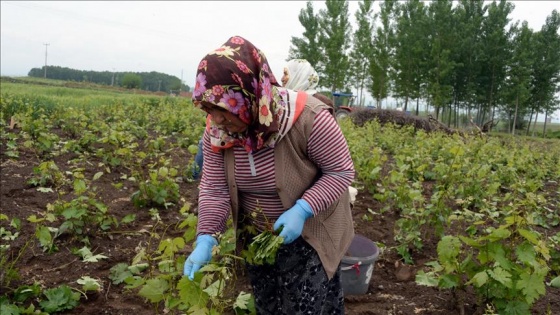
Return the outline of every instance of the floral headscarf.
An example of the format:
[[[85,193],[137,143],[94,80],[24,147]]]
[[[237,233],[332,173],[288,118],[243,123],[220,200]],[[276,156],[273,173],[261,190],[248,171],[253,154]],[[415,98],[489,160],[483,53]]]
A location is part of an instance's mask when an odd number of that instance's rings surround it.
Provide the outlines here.
[[[304,59],[292,59],[287,63],[286,67],[288,71],[288,80],[284,87],[288,89],[304,91],[311,95],[317,93],[316,89],[319,81],[319,77],[316,71],[308,61]]]
[[[234,36],[217,49],[207,54],[201,61],[198,67],[196,82],[193,94],[193,102],[198,108],[202,108],[201,101],[208,102],[225,109],[249,125],[247,129],[243,134],[237,133],[230,133],[211,121],[208,126],[213,148],[226,148],[236,145],[244,146],[248,152],[254,152],[264,147],[273,147],[280,135],[279,131],[282,127],[288,108],[282,96],[289,93],[284,89],[278,89],[279,85],[271,70],[265,55],[251,43],[242,37]]]

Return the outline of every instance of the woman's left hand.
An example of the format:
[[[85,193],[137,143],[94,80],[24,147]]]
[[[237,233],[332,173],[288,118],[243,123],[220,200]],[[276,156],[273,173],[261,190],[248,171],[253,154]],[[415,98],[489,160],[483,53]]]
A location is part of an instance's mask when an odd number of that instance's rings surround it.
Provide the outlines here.
[[[284,238],[283,244],[288,244],[292,242],[298,238],[302,233],[305,221],[310,217],[313,216],[313,213],[310,205],[303,199],[299,199],[294,206],[282,214],[275,222],[273,227],[275,231],[279,230],[282,226],[282,230],[279,235]]]

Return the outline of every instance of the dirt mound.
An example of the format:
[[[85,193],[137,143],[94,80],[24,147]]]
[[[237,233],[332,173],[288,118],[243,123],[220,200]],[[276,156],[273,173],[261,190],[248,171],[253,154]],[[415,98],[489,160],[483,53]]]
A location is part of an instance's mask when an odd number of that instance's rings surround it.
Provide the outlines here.
[[[451,135],[452,134],[463,134],[459,131],[448,127],[444,125],[430,115],[427,117],[419,117],[403,111],[386,109],[360,109],[351,113],[350,118],[352,119],[353,123],[359,126],[363,126],[367,122],[377,120],[379,123],[384,124],[392,123],[401,126],[414,126],[415,129],[421,129],[427,132],[441,131]]]

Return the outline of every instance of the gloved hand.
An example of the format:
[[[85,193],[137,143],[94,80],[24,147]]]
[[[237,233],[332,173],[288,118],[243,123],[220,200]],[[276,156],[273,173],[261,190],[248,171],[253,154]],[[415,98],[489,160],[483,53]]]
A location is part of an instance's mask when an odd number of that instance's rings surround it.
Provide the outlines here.
[[[204,265],[210,262],[212,255],[212,247],[218,245],[217,240],[212,236],[207,234],[203,234],[198,236],[196,240],[196,244],[195,248],[191,254],[190,254],[185,262],[184,269],[184,275],[189,277],[190,281],[194,279],[194,274]]]
[[[289,209],[280,216],[273,225],[273,229],[276,231],[282,227],[283,228],[279,235],[284,238],[283,244],[288,244],[292,242],[300,236],[303,230],[304,224],[307,219],[313,215],[311,207],[305,200],[299,199],[293,207]]]

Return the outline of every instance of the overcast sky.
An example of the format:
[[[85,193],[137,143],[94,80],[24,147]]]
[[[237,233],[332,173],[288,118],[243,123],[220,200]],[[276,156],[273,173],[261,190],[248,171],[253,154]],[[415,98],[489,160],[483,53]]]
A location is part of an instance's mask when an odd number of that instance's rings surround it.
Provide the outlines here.
[[[45,65],[45,52],[47,48],[47,64],[82,70],[147,72],[154,71],[176,76],[192,87],[194,83],[196,66],[205,54],[218,47],[233,35],[243,36],[265,52],[273,71],[279,79],[288,54],[291,36],[301,37],[304,30],[298,18],[301,9],[305,8],[306,1],[9,1],[1,0],[1,22],[1,75],[14,76],[26,76],[31,68]],[[515,4],[515,9],[510,16],[513,21],[527,21],[533,30],[539,30],[553,9],[560,10],[560,1],[509,1]],[[358,1],[350,1],[350,12],[352,19],[358,8]],[[315,12],[324,7],[324,1],[315,1]],[[378,3],[373,6],[378,13]]]

